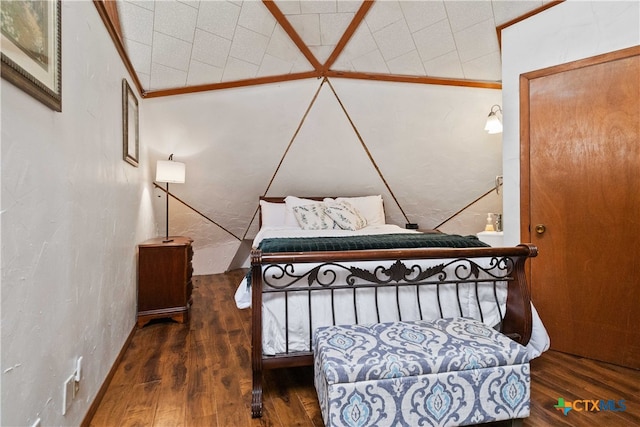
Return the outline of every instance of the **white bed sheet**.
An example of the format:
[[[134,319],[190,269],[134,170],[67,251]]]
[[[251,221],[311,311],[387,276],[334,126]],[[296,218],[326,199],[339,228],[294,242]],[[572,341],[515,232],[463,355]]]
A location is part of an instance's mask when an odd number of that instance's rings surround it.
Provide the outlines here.
[[[289,316],[289,351],[309,351],[310,334],[317,326],[332,324],[332,314],[330,298],[326,292],[312,294],[310,305],[306,292],[289,296],[288,304]],[[286,348],[285,311],[282,294],[263,294],[263,353],[270,355],[284,352]],[[257,247],[262,239],[274,237],[304,237],[337,236],[401,233],[417,233],[413,230],[407,230],[395,225],[386,224],[366,227],[355,232],[348,230],[304,230],[288,227],[270,227],[261,229],[254,240],[253,246]],[[549,348],[549,337],[535,309],[532,304],[533,322],[532,336],[527,348],[531,358],[537,357]],[[358,296],[358,323],[377,323],[373,290],[360,290]],[[403,310],[403,320],[419,319],[417,301],[414,287],[408,287],[400,291],[400,299]],[[378,296],[379,301],[390,300],[392,304],[380,304],[380,322],[398,320],[395,299],[395,289],[380,289]],[[335,309],[337,324],[355,324],[355,316],[352,297],[336,298]],[[460,295],[464,316],[476,317],[478,312],[474,289],[469,286],[461,288]],[[499,321],[499,314],[494,304],[493,292],[480,296],[485,322],[496,325]],[[422,289],[421,293],[422,311],[426,319],[440,317],[436,304],[429,305],[424,302],[436,300],[434,289]],[[241,309],[251,307],[251,292],[244,278],[235,294],[236,304]],[[440,294],[445,318],[448,310],[455,310],[449,314],[453,316],[458,315],[454,289],[449,289]],[[506,285],[498,290],[498,296],[503,314],[506,306]],[[316,266],[318,264],[308,264],[297,268],[296,275]],[[439,263],[439,260],[426,260],[419,262],[423,268]],[[354,264],[361,268],[380,263],[370,261]],[[312,308],[312,325],[309,329],[309,304]],[[336,295],[342,292],[352,295],[350,290],[336,291]],[[476,261],[481,265],[490,261],[480,259]]]

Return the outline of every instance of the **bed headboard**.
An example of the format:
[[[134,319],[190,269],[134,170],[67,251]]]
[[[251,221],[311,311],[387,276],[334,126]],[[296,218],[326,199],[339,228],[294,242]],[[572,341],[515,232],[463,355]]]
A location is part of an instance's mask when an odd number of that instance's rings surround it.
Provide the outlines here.
[[[340,199],[350,201],[353,205],[364,213],[368,220],[373,220],[369,223],[385,223],[385,216],[382,195],[367,195],[365,196],[329,196],[297,197],[300,199],[321,202],[327,199]],[[289,196],[259,196],[260,203],[259,210],[259,229],[265,224],[264,217],[269,215],[276,216],[281,213],[276,211],[278,205],[285,205],[285,199]],[[263,212],[263,207],[275,208],[269,212]],[[286,211],[282,208],[281,214],[284,215]],[[269,205],[263,205],[264,202]]]

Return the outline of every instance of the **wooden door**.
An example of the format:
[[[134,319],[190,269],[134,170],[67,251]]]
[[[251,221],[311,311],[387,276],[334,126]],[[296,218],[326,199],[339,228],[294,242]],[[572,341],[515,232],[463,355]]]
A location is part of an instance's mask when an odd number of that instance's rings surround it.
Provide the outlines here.
[[[532,299],[549,333],[552,349],[640,369],[640,48],[634,48],[523,75],[521,79],[522,148],[522,237],[538,245],[540,254],[531,263],[531,285]]]

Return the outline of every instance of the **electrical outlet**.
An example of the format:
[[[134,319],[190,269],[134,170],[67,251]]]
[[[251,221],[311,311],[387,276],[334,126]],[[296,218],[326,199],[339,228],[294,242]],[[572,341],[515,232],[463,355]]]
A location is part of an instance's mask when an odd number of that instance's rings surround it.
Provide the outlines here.
[[[72,403],[74,396],[75,398],[76,387],[75,374],[73,374],[64,382],[63,389],[63,396],[62,415],[65,415]]]

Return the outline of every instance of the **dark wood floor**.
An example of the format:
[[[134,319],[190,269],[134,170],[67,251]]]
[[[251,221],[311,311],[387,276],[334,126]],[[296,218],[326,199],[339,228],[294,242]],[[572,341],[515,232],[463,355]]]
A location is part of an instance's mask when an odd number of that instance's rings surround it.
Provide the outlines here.
[[[191,321],[186,326],[165,320],[151,323],[136,332],[91,423],[92,426],[198,426],[206,427],[271,426],[323,426],[313,383],[312,368],[282,369],[265,373],[265,404],[263,418],[253,420],[250,416],[251,382],[250,351],[250,314],[248,310],[237,310],[232,296],[244,272],[238,270],[225,274],[194,277],[194,291]],[[531,416],[523,422],[525,426],[640,426],[640,372],[552,351],[548,352],[532,361]],[[588,400],[624,400],[626,411],[570,411],[567,416],[554,408],[561,396],[567,401]]]

